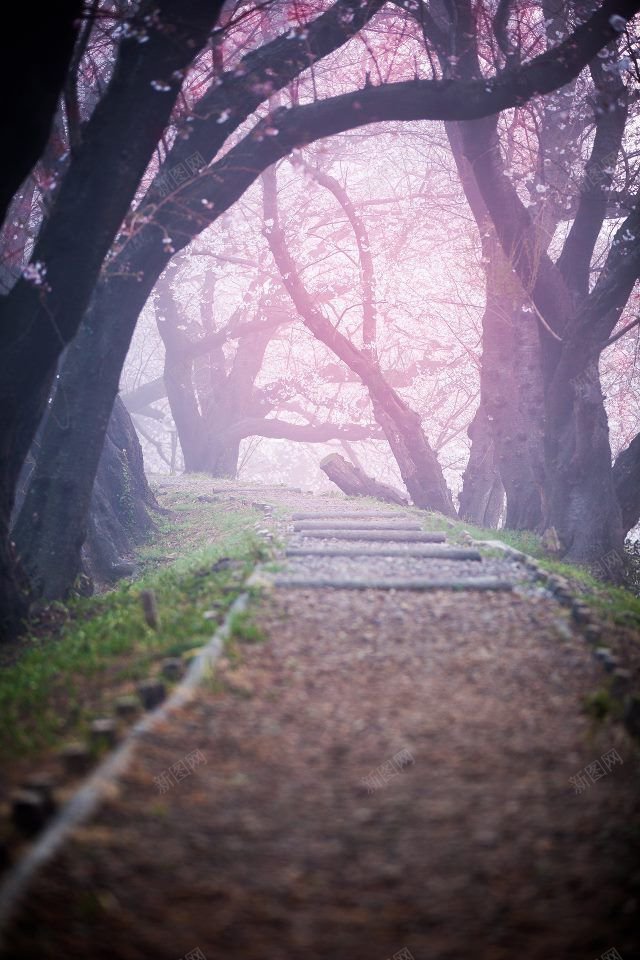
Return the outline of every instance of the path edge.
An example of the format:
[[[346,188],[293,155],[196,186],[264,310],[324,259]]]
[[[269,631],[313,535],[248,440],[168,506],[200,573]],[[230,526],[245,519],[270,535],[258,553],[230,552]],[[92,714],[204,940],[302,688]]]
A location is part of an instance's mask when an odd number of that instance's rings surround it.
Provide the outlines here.
[[[243,591],[230,606],[222,622],[198,655],[191,662],[184,677],[164,702],[152,711],[144,715],[126,734],[122,741],[89,776],[44,830],[29,850],[9,872],[0,886],[0,951],[4,947],[3,934],[19,901],[40,869],[55,855],[75,828],[87,820],[99,807],[111,785],[115,783],[127,768],[139,740],[165,720],[169,715],[193,698],[206,673],[218,660],[231,633],[234,616],[245,611],[251,598],[250,581],[255,570],[245,583]]]

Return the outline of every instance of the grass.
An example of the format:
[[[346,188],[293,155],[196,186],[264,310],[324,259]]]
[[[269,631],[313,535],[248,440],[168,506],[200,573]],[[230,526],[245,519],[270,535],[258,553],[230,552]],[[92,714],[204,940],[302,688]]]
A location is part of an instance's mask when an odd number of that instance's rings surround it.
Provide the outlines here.
[[[261,512],[210,500],[210,477],[193,488],[174,486],[164,492],[163,503],[174,515],[160,518],[155,536],[139,553],[140,578],[122,583],[109,593],[52,606],[48,614],[55,627],[36,628],[11,655],[13,659],[0,673],[0,761],[26,760],[54,749],[66,740],[82,738],[93,718],[111,713],[115,697],[134,691],[136,682],[157,672],[162,657],[188,654],[205,644],[241,589],[245,578],[258,560],[265,560],[265,549],[254,533],[255,522],[263,519]],[[539,538],[530,533],[489,530],[415,510],[426,530],[446,529],[450,540],[462,542],[464,530],[476,539],[498,539],[537,558],[544,570],[568,577],[576,590],[608,620],[636,628],[640,625],[640,598],[624,588],[607,585],[595,579],[586,568],[561,563],[546,555]],[[240,654],[236,644],[262,642],[262,634],[247,612],[233,617],[229,652]],[[159,619],[157,630],[146,624],[141,599],[142,590],[154,591]],[[593,704],[594,713],[605,705]]]
[[[640,628],[640,598],[633,590],[607,583],[593,576],[587,567],[558,560],[548,554],[543,545],[539,536],[529,531],[499,530],[482,528],[459,520],[449,520],[445,523],[438,514],[427,514],[425,528],[430,529],[446,529],[451,540],[463,543],[462,535],[465,531],[477,540],[498,540],[536,559],[543,570],[547,573],[563,577],[571,581],[574,593],[598,610],[602,616],[620,625]]]
[[[596,722],[600,722],[609,718],[620,719],[621,713],[621,703],[613,698],[609,689],[605,687],[603,687],[589,694],[584,698],[583,705],[584,712]]]
[[[140,553],[141,577],[133,582],[121,582],[115,590],[97,597],[75,599],[65,606],[57,604],[57,615],[64,622],[54,631],[36,631],[24,639],[15,661],[0,673],[0,760],[26,759],[72,738],[82,737],[92,719],[110,712],[115,697],[133,690],[137,681],[153,674],[161,657],[180,655],[205,643],[239,592],[247,574],[265,553],[253,530],[257,514],[251,510],[221,511],[218,505],[202,503],[186,491],[177,491],[167,498],[169,507],[182,515],[178,518],[161,518],[156,536]],[[157,630],[146,624],[140,595],[143,590],[154,591],[159,621]]]
[[[230,626],[230,639],[245,644],[256,644],[264,642],[266,636],[253,620],[251,613],[248,611],[243,611],[234,614],[231,619]]]

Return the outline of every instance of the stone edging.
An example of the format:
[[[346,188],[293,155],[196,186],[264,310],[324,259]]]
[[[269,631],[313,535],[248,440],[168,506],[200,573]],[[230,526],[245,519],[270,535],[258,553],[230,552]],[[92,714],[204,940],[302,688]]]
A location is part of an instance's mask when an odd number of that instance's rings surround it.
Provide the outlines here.
[[[573,595],[569,581],[565,578],[545,571],[535,558],[498,540],[476,540],[469,538],[473,546],[500,550],[505,556],[523,563],[533,574],[537,580],[545,583],[549,591],[562,605],[570,608],[574,625],[591,648],[592,654],[601,664],[605,672],[611,676],[610,691],[611,698],[620,705],[623,722],[628,733],[636,739],[640,739],[640,697],[632,691],[632,676],[629,671],[619,666],[619,662],[608,647],[600,645],[602,630],[588,604]]]
[[[226,616],[209,641],[191,662],[183,679],[174,689],[168,699],[155,709],[142,717],[126,734],[122,742],[93,772],[38,837],[28,851],[8,873],[0,886],[0,949],[2,949],[1,935],[17,903],[40,868],[51,859],[76,827],[87,820],[99,806],[109,788],[126,769],[140,738],[154,729],[172,713],[193,698],[197,688],[208,670],[218,659],[230,634],[234,615],[245,610],[249,601],[249,581],[245,581],[245,591],[239,595],[228,610]]]

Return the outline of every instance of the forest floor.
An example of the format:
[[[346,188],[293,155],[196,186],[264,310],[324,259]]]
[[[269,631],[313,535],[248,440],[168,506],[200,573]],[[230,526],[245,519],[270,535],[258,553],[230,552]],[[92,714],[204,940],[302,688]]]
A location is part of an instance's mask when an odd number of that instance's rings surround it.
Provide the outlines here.
[[[259,526],[275,546],[275,558],[264,566],[247,615],[237,619],[215,671],[192,698],[142,737],[124,774],[111,786],[100,808],[40,871],[6,929],[3,956],[16,960],[66,958],[296,960],[303,957],[333,960],[470,960],[635,958],[640,955],[640,805],[638,747],[609,707],[608,680],[574,619],[522,560],[485,548],[482,561],[393,557],[387,543],[366,543],[370,557],[307,556],[308,550],[351,546],[338,540],[306,539],[290,525],[294,511],[371,511],[371,504],[268,488],[245,491],[228,483],[214,500],[263,512]],[[638,631],[629,624],[605,627],[605,639],[635,676],[638,671]],[[445,576],[468,579],[461,589],[387,589],[389,577],[427,581]],[[300,583],[370,578],[380,586],[351,589]],[[387,512],[433,531],[438,519],[391,507]],[[511,589],[475,590],[471,581],[482,574]],[[170,498],[183,480],[167,481],[160,492]],[[447,538],[454,544],[468,541],[454,524]],[[397,533],[398,552],[417,547]],[[284,557],[284,544],[305,554]]]

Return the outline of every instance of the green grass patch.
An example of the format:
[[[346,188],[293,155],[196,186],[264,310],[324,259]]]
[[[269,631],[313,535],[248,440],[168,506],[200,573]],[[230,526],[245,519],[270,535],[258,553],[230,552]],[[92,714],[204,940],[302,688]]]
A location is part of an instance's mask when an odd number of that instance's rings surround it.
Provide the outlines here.
[[[624,587],[612,585],[595,578],[586,566],[560,561],[549,555],[545,549],[539,536],[529,531],[500,530],[483,528],[458,520],[445,520],[438,514],[421,512],[426,530],[446,530],[449,541],[464,544],[463,533],[468,533],[473,539],[500,541],[536,559],[543,570],[547,573],[563,577],[570,581],[576,594],[598,610],[606,618],[617,624],[640,628],[640,597],[633,591]],[[499,552],[484,547],[483,554],[499,556]]]
[[[245,610],[234,614],[231,618],[230,625],[230,639],[245,644],[253,644],[262,643],[266,639],[264,634],[254,621],[250,612]]]
[[[585,696],[583,702],[583,709],[586,714],[596,721],[603,721],[609,718],[616,719],[620,719],[621,713],[621,704],[613,698],[609,690],[604,687]]]
[[[83,734],[92,718],[111,712],[113,700],[118,695],[131,692],[136,682],[155,673],[158,659],[183,653],[206,642],[243,586],[244,579],[266,552],[253,531],[257,513],[250,510],[220,512],[213,504],[198,504],[178,518],[162,518],[155,538],[140,552],[142,576],[134,582],[121,582],[115,590],[99,596],[75,599],[66,605],[56,604],[56,615],[63,622],[52,631],[35,630],[20,644],[15,661],[0,673],[0,760],[27,758]],[[146,623],[141,598],[142,590],[154,591],[159,624],[156,630]]]

